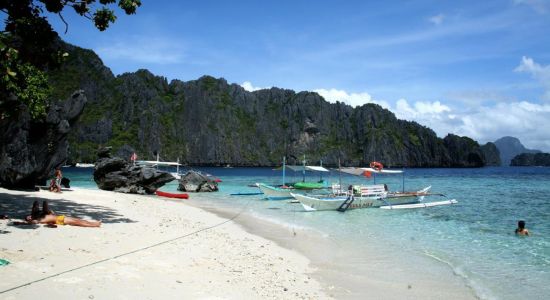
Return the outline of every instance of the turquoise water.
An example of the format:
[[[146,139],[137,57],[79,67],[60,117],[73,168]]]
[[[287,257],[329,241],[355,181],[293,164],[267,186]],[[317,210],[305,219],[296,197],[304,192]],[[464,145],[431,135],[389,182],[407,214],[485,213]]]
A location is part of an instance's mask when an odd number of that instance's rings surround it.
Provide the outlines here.
[[[481,299],[550,299],[550,181],[550,168],[513,168],[454,169],[406,169],[406,189],[415,191],[431,184],[433,193],[444,193],[448,199],[457,199],[460,204],[426,209],[400,210],[360,209],[341,213],[329,211],[325,212],[303,212],[301,206],[283,201],[267,201],[258,196],[229,196],[232,192],[257,192],[257,188],[247,187],[250,183],[261,182],[277,184],[282,180],[280,172],[265,168],[200,168],[224,180],[220,185],[220,192],[203,199],[201,205],[243,209],[252,215],[292,227],[311,228],[331,237],[334,242],[355,250],[368,249],[378,249],[405,261],[407,257],[420,256],[430,257],[434,263],[447,265],[458,276],[462,277]],[[73,186],[89,188],[96,188],[91,176],[91,169],[68,168],[64,170],[64,175],[70,178]],[[376,177],[377,183],[387,183],[391,190],[402,190],[402,177],[398,175],[385,175]],[[525,220],[532,237],[516,237],[513,232],[519,219]],[[344,184],[372,183],[374,180],[350,176],[341,176]],[[356,256],[345,262],[356,266],[369,263]],[[163,186],[164,191],[176,191],[176,183]],[[324,178],[337,182],[340,178],[334,173]],[[301,180],[301,174],[289,175],[290,179]],[[419,271],[429,270],[429,266],[418,266]],[[432,197],[433,201],[446,199],[441,197]]]

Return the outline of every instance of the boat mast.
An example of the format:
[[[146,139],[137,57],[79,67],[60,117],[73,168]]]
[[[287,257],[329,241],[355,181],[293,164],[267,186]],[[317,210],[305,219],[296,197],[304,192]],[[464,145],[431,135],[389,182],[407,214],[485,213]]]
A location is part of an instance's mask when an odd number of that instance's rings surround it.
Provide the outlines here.
[[[341,168],[340,157],[338,160],[339,180],[340,190],[342,189],[341,174]]]
[[[286,163],[286,156],[283,156],[283,170],[282,168],[283,174],[283,181],[282,183],[283,187],[286,186],[285,179]]]
[[[320,172],[320,180],[322,183],[323,179],[323,172]],[[322,168],[322,158],[320,161],[320,165]]]
[[[301,182],[305,182],[305,177],[306,161],[306,156],[304,153],[303,164],[303,181]]]
[[[404,194],[405,190],[405,174],[404,169],[405,169],[403,166],[402,179],[402,191]]]

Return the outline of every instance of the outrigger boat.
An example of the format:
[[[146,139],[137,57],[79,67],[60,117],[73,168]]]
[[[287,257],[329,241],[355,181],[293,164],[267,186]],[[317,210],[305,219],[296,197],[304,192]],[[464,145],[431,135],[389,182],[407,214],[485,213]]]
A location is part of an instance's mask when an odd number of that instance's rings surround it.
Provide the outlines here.
[[[352,187],[344,195],[339,188],[339,194],[335,193],[331,196],[323,196],[303,195],[294,193],[290,194],[297,200],[298,200],[306,211],[327,210],[336,210],[344,212],[348,209],[377,207],[394,209],[399,208],[415,208],[444,205],[457,203],[456,199],[436,202],[422,203],[425,196],[434,195],[443,195],[437,194],[429,193],[431,186],[422,189],[417,191],[407,192],[389,192],[386,185],[375,185],[363,185]],[[340,168],[340,171],[346,173],[354,175],[367,175],[384,173],[389,174],[402,174],[403,170],[384,170],[381,163],[372,164],[367,168]]]
[[[133,160],[136,165],[144,165],[156,167],[162,166],[169,167],[176,167],[176,172],[169,172],[172,176],[179,180],[181,177],[180,170],[179,172],[179,167],[183,165],[179,163],[179,157],[177,161],[178,162],[164,162],[159,160],[159,156],[157,153],[157,160],[155,161],[137,160],[133,159],[136,158],[135,153],[132,156],[131,160]]]
[[[389,194],[386,190],[384,185],[372,185],[368,186],[361,186],[359,193],[352,191],[348,192],[346,196],[316,197],[311,195],[291,194],[297,200],[298,200],[306,211],[327,210],[335,210],[344,211],[348,209],[377,207],[398,205],[416,203],[420,202],[421,200],[430,188],[430,187],[425,188],[416,192],[412,192],[395,196]]]
[[[298,190],[304,190],[323,189],[328,187],[327,182],[321,179],[320,181],[316,182],[305,182],[305,171],[325,172],[329,172],[329,170],[321,166],[309,166],[305,165],[305,159],[304,161],[304,165],[286,165],[286,159],[287,158],[283,157],[283,163],[282,167],[283,175],[283,184],[280,186],[275,186],[269,185],[262,183],[256,183],[261,192],[265,195],[265,198],[272,200],[278,200],[289,199],[293,198],[291,192]],[[286,183],[286,167],[296,172],[302,172],[303,176],[303,181],[298,183],[290,184]]]

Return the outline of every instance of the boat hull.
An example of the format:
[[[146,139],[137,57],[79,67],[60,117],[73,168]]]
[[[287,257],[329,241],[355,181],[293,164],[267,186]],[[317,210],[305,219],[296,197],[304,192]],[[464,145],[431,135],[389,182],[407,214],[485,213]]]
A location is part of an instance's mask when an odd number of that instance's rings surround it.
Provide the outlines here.
[[[389,205],[397,205],[417,203],[419,202],[419,198],[415,196],[408,197],[386,198],[378,196],[371,197],[356,197],[348,209],[369,208],[376,208]],[[337,210],[347,198],[343,196],[339,197],[324,198],[312,197],[312,196],[296,194],[292,193],[292,196],[301,203],[303,207],[306,211],[329,210]]]
[[[184,199],[188,199],[189,197],[189,195],[185,193],[171,193],[159,191],[155,191],[156,195],[159,196],[171,198]]]
[[[294,198],[291,195],[291,189],[284,189],[275,187],[261,183],[260,184],[259,182],[258,187],[263,194],[264,194],[266,199],[273,200],[281,200]]]

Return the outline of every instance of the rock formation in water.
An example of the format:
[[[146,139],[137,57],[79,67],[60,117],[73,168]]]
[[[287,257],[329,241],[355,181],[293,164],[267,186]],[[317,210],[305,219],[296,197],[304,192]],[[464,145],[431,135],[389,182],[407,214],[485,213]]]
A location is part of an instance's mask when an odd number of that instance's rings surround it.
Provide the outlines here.
[[[131,149],[144,159],[155,159],[157,152],[162,160],[174,161],[178,158],[185,164],[196,165],[271,166],[280,164],[284,155],[290,164],[301,163],[304,153],[309,164],[317,164],[322,160],[325,165],[337,165],[338,161],[347,166],[367,165],[374,160],[383,162],[385,166],[434,167],[480,167],[487,164],[478,144],[470,139],[456,136],[444,139],[438,138],[434,131],[417,123],[397,119],[393,113],[375,104],[367,104],[355,108],[339,102],[330,104],[315,92],[299,92],[277,88],[248,92],[238,85],[208,76],[185,82],[177,80],[168,81],[145,70],[114,76],[93,51],[67,46],[69,60],[61,70],[50,74],[56,93],[60,96],[77,87],[85,89],[90,103],[76,128],[71,134],[71,161],[88,162],[95,160],[95,149],[100,145],[111,145],[114,150]]]
[[[83,110],[87,100],[83,92],[79,91],[71,94],[65,102],[51,104],[46,117],[33,120],[23,104],[18,114],[8,117],[0,117],[0,185],[10,188],[32,188],[37,184],[45,184],[47,178],[53,174],[53,170],[65,164],[68,156],[68,133]]]
[[[534,150],[525,148],[523,144],[521,143],[519,139],[510,136],[506,136],[499,139],[494,142],[500,152],[501,161],[503,166],[509,166],[511,162],[512,158],[513,158],[519,154],[524,153],[541,153],[541,150]]]
[[[523,153],[514,157],[511,161],[511,166],[546,166],[546,167],[550,166],[550,153]]]
[[[178,190],[186,192],[213,192],[218,191],[217,182],[212,178],[204,175],[195,171],[188,171],[179,181]]]
[[[96,161],[94,169],[94,180],[100,189],[124,193],[147,194],[153,194],[159,188],[168,182],[176,180],[171,174],[159,171],[152,167],[146,166],[137,166],[133,165],[126,160],[119,157],[111,157],[109,148],[104,148],[98,152],[99,159]]]

